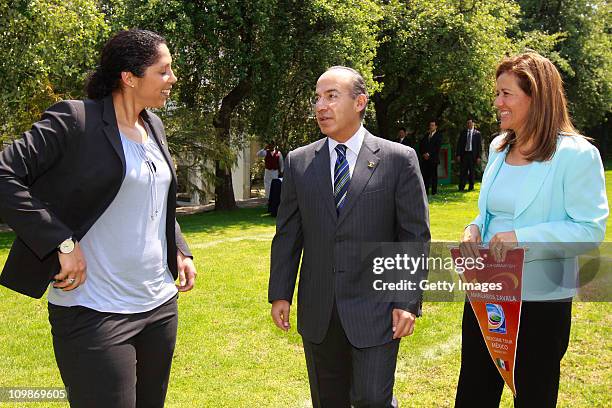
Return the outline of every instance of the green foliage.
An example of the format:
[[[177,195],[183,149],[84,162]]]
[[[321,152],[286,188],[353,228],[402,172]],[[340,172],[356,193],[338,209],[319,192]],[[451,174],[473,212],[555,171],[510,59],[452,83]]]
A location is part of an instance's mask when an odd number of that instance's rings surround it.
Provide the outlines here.
[[[346,64],[358,68],[372,85],[372,61],[376,47],[376,22],[379,17],[379,7],[372,1],[350,2],[334,0],[285,1],[279,0],[261,0],[246,2],[235,0],[218,1],[206,0],[188,2],[174,1],[152,1],[112,0],[104,2],[103,8],[115,30],[131,25],[151,29],[161,33],[168,39],[179,79],[175,94],[175,110],[167,112],[167,118],[181,120],[168,131],[176,151],[187,149],[195,143],[205,148],[190,151],[205,160],[213,160],[226,170],[234,164],[236,151],[252,136],[260,140],[275,139],[285,152],[319,136],[308,101],[313,92],[317,77],[330,65]]]
[[[257,78],[251,101],[252,111],[251,132],[263,138],[276,139],[282,150],[286,151],[320,138],[309,99],[313,94],[318,77],[329,67],[335,65],[344,65],[352,67],[360,71],[371,89],[375,89],[376,85],[372,78],[372,62],[376,49],[376,24],[380,17],[380,8],[372,1],[351,2],[332,0],[318,0],[301,2],[278,2],[274,18],[277,23],[269,45],[272,52],[270,60],[274,62]]]
[[[0,0],[0,36],[0,139],[14,138],[40,116],[41,111],[59,99],[81,97],[86,74],[95,64],[102,42],[119,29],[136,27],[154,30],[167,37],[179,81],[173,90],[173,102],[161,112],[168,128],[169,140],[174,152],[190,152],[199,164],[211,159],[226,171],[235,163],[237,150],[254,137],[261,141],[274,139],[284,152],[320,137],[309,102],[319,75],[331,65],[349,65],[363,73],[372,96],[365,123],[382,137],[394,138],[397,127],[404,125],[421,133],[430,118],[435,118],[452,141],[469,116],[475,118],[485,137],[496,131],[496,116],[492,106],[495,64],[505,55],[532,48],[551,58],[564,74],[572,113],[578,126],[585,129],[607,121],[612,108],[612,55],[609,29],[611,5],[605,0],[408,0],[256,0],[247,2],[239,0],[146,0]],[[220,184],[219,174],[204,175]]]
[[[607,0],[519,0],[523,13],[521,25],[523,30],[538,30],[559,35],[561,40],[555,44],[552,55],[548,55],[561,70],[565,81],[571,112],[578,128],[587,129],[606,121],[612,111],[612,38],[610,34],[610,26],[612,22],[612,6]]]
[[[68,2],[59,0],[36,0],[26,1],[0,0],[0,9],[3,15],[0,21],[0,56],[0,139],[12,139],[31,125],[50,104],[61,99],[82,97],[83,83],[87,73],[95,64],[96,49],[107,34],[107,28],[95,0],[73,0]]]
[[[374,97],[379,133],[388,138],[395,137],[395,131],[401,124],[424,132],[430,119],[435,118],[444,130],[463,125],[468,117],[474,117],[478,122],[490,125],[496,121],[492,107],[493,91],[493,74],[496,64],[505,53],[512,51],[512,44],[508,37],[508,32],[517,28],[519,8],[509,1],[473,1],[469,2],[450,0],[437,1],[419,0],[407,2],[394,0],[384,6],[384,18],[380,23],[379,46],[375,62],[375,74],[383,90]]]

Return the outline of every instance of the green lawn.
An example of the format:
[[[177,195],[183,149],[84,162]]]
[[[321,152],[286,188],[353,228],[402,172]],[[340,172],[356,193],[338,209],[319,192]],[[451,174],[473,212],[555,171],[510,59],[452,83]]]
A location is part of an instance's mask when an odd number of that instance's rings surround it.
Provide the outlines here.
[[[193,250],[200,275],[196,289],[180,297],[180,321],[178,341],[167,402],[167,407],[310,407],[308,383],[300,337],[296,332],[295,312],[292,316],[292,329],[288,334],[278,331],[270,320],[267,293],[270,242],[274,232],[274,220],[259,209],[246,209],[231,213],[210,213],[184,217],[180,221]],[[402,341],[397,372],[396,393],[403,407],[452,407],[459,367],[461,303],[427,303],[414,335]],[[62,386],[54,360],[45,299],[34,300],[0,288],[0,387],[33,386]],[[609,303],[575,303],[570,347],[563,361],[559,407],[603,407],[612,405],[612,309]],[[457,240],[464,226],[475,214],[478,191],[460,194],[445,186],[431,204],[431,223],[433,238],[437,240]],[[0,234],[0,264],[4,263],[12,238],[12,234]],[[502,407],[511,407],[511,396],[505,390]],[[20,407],[40,407],[42,404],[19,404]],[[605,174],[611,187],[612,170]],[[46,407],[68,405],[47,403]],[[609,227],[607,241],[611,241]]]

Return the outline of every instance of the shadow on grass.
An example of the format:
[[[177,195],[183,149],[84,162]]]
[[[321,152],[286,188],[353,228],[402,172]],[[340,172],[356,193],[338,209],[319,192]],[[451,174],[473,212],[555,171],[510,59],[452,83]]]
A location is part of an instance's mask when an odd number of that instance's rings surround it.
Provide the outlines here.
[[[236,228],[246,230],[254,227],[265,226],[274,226],[276,219],[268,214],[265,207],[258,207],[254,208],[240,209],[232,211],[214,211],[193,215],[183,216],[178,218],[179,223],[183,232],[203,232],[210,233],[229,228]]]
[[[228,228],[247,230],[254,227],[267,226],[275,226],[276,219],[268,214],[265,207],[255,207],[257,208],[239,209],[232,211],[213,211],[199,214],[182,216],[178,218],[181,228],[183,232],[200,233],[200,232],[213,233]],[[435,205],[436,203],[471,202],[477,202],[480,184],[478,183],[474,192],[459,192],[456,185],[446,185],[438,187],[438,194],[430,198],[430,204]]]
[[[453,203],[460,202],[470,202],[477,201],[480,188],[480,183],[476,183],[474,191],[470,192],[466,191],[462,192],[458,191],[458,186],[455,184],[443,185],[439,185],[437,194],[435,196],[431,196],[430,200],[430,204],[439,203],[449,202]],[[469,195],[476,194],[476,197],[467,197],[468,193]]]
[[[0,233],[0,251],[3,250],[8,250],[11,248],[13,241],[15,237],[14,233],[10,232],[2,232],[4,233]]]
[[[254,227],[263,226],[274,226],[276,219],[268,214],[265,207],[241,209],[233,211],[213,211],[199,214],[182,216],[178,218],[182,231],[198,233],[203,232],[210,233],[219,231],[228,228],[237,228],[247,230]],[[0,233],[0,250],[9,250],[15,237],[14,233],[10,232]]]

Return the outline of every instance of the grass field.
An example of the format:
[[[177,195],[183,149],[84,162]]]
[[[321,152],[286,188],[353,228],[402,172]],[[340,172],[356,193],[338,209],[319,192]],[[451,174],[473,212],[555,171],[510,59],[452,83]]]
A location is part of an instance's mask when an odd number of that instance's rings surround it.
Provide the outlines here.
[[[199,273],[197,288],[180,297],[180,326],[167,403],[167,407],[310,407],[308,383],[300,337],[296,332],[295,312],[292,316],[292,331],[282,334],[270,321],[267,294],[270,242],[274,232],[274,219],[263,214],[263,209],[246,209],[230,213],[207,213],[181,218],[180,223],[194,253]],[[461,303],[425,303],[423,317],[418,320],[414,335],[402,341],[397,371],[395,391],[402,407],[452,407],[459,367],[461,311]],[[45,299],[30,299],[0,287],[0,387],[62,386],[53,355]],[[576,303],[573,310],[573,323],[570,346],[562,365],[559,407],[612,407],[612,308],[610,303]],[[432,236],[437,240],[457,240],[464,226],[475,214],[478,191],[460,194],[446,186],[430,205]],[[0,233],[0,264],[4,263],[13,235]],[[502,407],[512,407],[510,393],[505,389]],[[607,185],[612,186],[612,171],[607,171]],[[40,407],[44,405],[19,403],[19,407]],[[43,406],[68,406],[61,403],[48,403]],[[609,226],[606,241],[612,241]]]

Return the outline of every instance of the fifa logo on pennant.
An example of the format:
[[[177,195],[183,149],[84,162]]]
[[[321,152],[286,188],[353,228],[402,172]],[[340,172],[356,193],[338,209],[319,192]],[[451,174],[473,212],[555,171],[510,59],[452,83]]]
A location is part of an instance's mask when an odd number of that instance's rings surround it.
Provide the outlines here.
[[[486,303],[486,305],[488,328],[488,330],[495,333],[506,334],[506,322],[504,313],[502,305]]]

